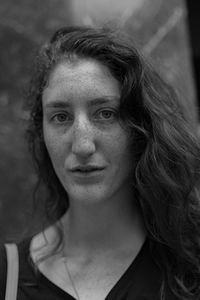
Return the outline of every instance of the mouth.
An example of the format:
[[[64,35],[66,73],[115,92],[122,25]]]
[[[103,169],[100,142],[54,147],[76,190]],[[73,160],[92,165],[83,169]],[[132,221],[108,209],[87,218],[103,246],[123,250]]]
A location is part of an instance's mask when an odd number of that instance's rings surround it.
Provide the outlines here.
[[[77,172],[86,173],[100,171],[104,169],[105,168],[96,167],[82,166],[84,167],[79,167],[71,169],[72,172]]]
[[[74,168],[73,169],[72,167],[71,172],[79,174],[88,175],[86,174],[91,174],[102,171],[104,168],[105,167],[91,166],[79,166]]]

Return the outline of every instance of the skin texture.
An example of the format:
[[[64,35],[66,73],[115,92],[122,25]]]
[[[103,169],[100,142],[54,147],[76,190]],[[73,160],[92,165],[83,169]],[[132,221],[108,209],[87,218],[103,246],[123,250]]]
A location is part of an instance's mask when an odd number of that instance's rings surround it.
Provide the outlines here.
[[[43,129],[45,142],[57,175],[68,193],[70,205],[77,202],[81,204],[91,204],[106,201],[110,201],[130,197],[130,187],[129,180],[131,172],[131,165],[132,157],[130,149],[128,135],[119,123],[118,113],[120,97],[120,87],[118,82],[110,73],[107,67],[94,60],[77,60],[73,62],[63,62],[56,66],[50,76],[48,85],[43,94],[43,108],[44,114]],[[91,175],[91,176],[70,171],[78,166],[94,165],[104,169]]]

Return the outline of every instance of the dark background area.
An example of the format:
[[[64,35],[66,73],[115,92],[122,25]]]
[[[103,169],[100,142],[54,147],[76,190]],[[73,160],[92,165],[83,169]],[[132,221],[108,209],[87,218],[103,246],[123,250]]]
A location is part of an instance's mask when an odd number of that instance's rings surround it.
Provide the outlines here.
[[[38,48],[51,35],[53,31],[61,26],[72,24],[77,20],[76,11],[73,11],[72,2],[65,0],[1,0],[0,13],[0,132],[0,240],[18,240],[28,234],[27,230],[31,224],[30,234],[39,230],[44,219],[43,208],[43,194],[38,200],[39,204],[35,214],[32,213],[33,209],[32,195],[37,178],[32,166],[32,162],[27,150],[27,146],[24,138],[28,115],[23,109],[23,104],[31,72],[34,57]],[[197,110],[197,90],[199,96],[200,78],[200,68],[199,13],[200,4],[196,1],[187,0],[190,35],[188,35],[187,18],[187,12],[184,0],[151,0],[151,6],[146,5],[150,1],[141,0],[141,6],[137,11],[133,11],[131,17],[123,23],[125,29],[139,46],[140,50],[152,61],[163,75],[175,88],[187,110],[189,119],[193,122],[197,122],[198,117]],[[79,24],[83,22],[79,15]],[[192,53],[190,46],[190,41],[192,46]],[[191,64],[191,57],[194,64]]]
[[[197,92],[198,106],[198,117],[200,114],[200,105],[199,101],[200,93],[200,1],[187,0],[186,5],[187,3],[188,15],[188,24],[190,40],[191,44],[192,62],[194,70],[195,80]]]
[[[26,142],[24,138],[27,124],[28,114],[22,109],[34,59],[37,50],[56,28],[62,26],[71,24],[71,18],[69,10],[67,8],[68,1],[64,0],[55,1],[53,0],[45,0],[41,1],[37,0],[1,0],[0,13],[0,98],[0,206],[0,239],[5,240],[20,239],[25,233],[30,224],[35,232],[39,226],[44,216],[41,211],[42,205],[40,205],[36,213],[32,215],[33,204],[32,197],[37,178],[32,166],[32,162],[28,154]],[[42,196],[39,202],[42,201]]]

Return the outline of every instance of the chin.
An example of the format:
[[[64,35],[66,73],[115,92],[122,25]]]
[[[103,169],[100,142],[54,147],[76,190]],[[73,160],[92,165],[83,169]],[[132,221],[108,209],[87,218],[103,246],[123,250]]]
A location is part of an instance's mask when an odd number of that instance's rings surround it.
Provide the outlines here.
[[[69,199],[69,201],[87,205],[97,204],[99,203],[103,203],[108,200],[111,196],[111,193],[110,193],[103,188],[101,187],[97,187],[89,188],[85,187],[83,188],[77,188],[76,190],[72,191],[68,191]]]

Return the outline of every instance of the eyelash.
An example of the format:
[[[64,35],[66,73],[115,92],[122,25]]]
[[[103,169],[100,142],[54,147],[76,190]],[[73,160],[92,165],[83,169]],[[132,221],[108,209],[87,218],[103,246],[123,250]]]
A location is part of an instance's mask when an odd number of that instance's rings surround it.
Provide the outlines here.
[[[112,110],[108,109],[101,109],[95,113],[95,120],[106,121],[110,121],[115,119],[117,115],[117,111]],[[70,114],[66,112],[58,112],[60,113],[56,113],[51,119],[51,121],[53,121],[58,124],[63,124],[67,122],[69,122],[73,120],[73,117],[70,117]],[[57,120],[59,119],[57,118],[61,116],[65,116],[66,118],[68,115],[68,120],[61,121]],[[110,117],[108,118],[104,116],[105,117],[98,117],[100,114],[104,114],[105,113],[109,113],[110,115]],[[96,116],[97,115],[97,118]]]

